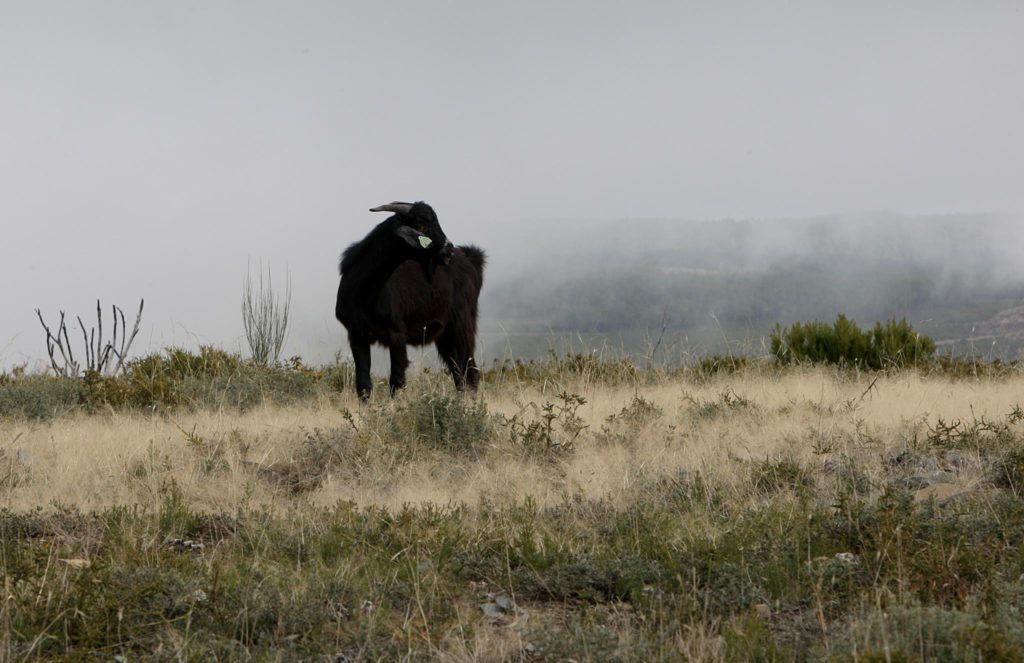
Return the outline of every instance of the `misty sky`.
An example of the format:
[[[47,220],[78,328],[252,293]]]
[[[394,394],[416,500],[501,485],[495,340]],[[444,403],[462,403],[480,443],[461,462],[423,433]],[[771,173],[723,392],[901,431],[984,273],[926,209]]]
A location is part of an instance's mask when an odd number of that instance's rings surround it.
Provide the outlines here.
[[[295,331],[287,351],[322,359],[345,347],[342,329],[332,316],[338,253],[380,219],[366,208],[393,199],[424,199],[434,204],[451,239],[482,244],[499,274],[543,238],[544,219],[577,224],[584,251],[588,219],[775,217],[877,209],[905,212],[1024,211],[1024,5],[1017,2],[942,3],[427,2],[5,2],[0,3],[0,283],[0,366],[42,357],[45,350],[33,309],[88,313],[97,298],[132,309],[145,296],[148,309],[138,350],[204,342],[240,349],[240,294],[247,261],[267,260],[279,275],[291,269]]]

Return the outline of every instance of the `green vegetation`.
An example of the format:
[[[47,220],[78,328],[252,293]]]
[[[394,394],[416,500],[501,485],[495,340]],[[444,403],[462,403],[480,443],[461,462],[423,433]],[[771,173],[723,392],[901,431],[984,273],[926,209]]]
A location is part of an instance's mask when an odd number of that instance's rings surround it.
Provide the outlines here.
[[[572,656],[598,660],[677,660],[679,644],[704,631],[718,643],[702,655],[719,660],[915,660],[924,651],[932,661],[1019,660],[1024,654],[1020,541],[1024,539],[1024,501],[1002,487],[949,504],[916,503],[907,491],[889,486],[871,499],[853,496],[839,484],[814,496],[805,470],[788,461],[769,461],[752,469],[751,488],[769,495],[758,507],[730,504],[729,491],[698,474],[633,487],[623,504],[574,498],[544,510],[527,501],[507,506],[411,506],[396,512],[342,503],[295,518],[255,509],[226,515],[191,512],[176,485],[166,485],[162,506],[154,511],[122,506],[87,515],[70,508],[24,513],[0,512],[0,554],[9,594],[3,611],[8,656],[35,659],[94,654],[133,656],[163,652],[170,658],[344,657],[358,659],[432,658],[443,652],[455,653],[486,632],[515,633],[510,658],[529,655],[553,661]]]
[[[317,369],[308,368],[297,358],[283,364],[264,366],[218,349],[205,346],[194,352],[176,348],[130,361],[119,376],[108,376],[88,371],[81,380],[26,374],[0,376],[0,415],[40,419],[49,419],[72,411],[137,410],[164,412],[172,410],[229,407],[245,410],[264,403],[289,404],[351,389],[354,373],[351,365],[340,362]]]
[[[299,440],[279,462],[256,463],[245,454],[254,439],[230,427],[222,435],[180,427],[200,479],[218,482],[238,466],[254,481],[237,509],[196,510],[183,484],[169,477],[155,482],[154,502],[88,510],[57,503],[31,510],[0,509],[0,562],[6,597],[0,616],[0,646],[6,659],[37,660],[100,658],[366,660],[658,660],[1013,661],[1024,658],[1024,499],[1024,413],[1018,405],[998,416],[908,422],[885,447],[870,424],[858,423],[846,441],[821,427],[794,436],[789,452],[729,457],[722,467],[654,472],[639,469],[672,455],[691,454],[702,433],[726,441],[748,430],[759,436],[771,416],[790,429],[794,408],[859,417],[860,401],[769,403],[750,394],[805,368],[719,357],[673,373],[580,355],[497,365],[485,372],[485,388],[505,394],[513,409],[454,393],[441,372],[418,376],[397,399],[382,395],[357,407],[346,363],[311,370],[298,360],[265,368],[215,349],[173,350],[135,360],[118,378],[55,379],[21,374],[0,377],[0,404],[4,420],[57,419],[69,412],[143,411],[158,419],[175,409],[243,410],[261,403],[288,404],[326,398],[338,425],[290,431]],[[480,467],[509,467],[562,482],[562,494],[541,504],[528,495],[443,504],[420,501],[393,508],[312,499],[329,482],[392,481],[391,475],[428,462],[452,468],[450,477],[469,482]],[[571,487],[568,460],[601,455],[636,459],[626,480],[598,498]],[[33,465],[0,448],[0,487],[12,492],[33,481]],[[612,385],[627,395],[595,420],[585,418],[592,388]],[[949,494],[933,491],[970,462],[970,486]],[[137,460],[125,470],[130,482],[158,476],[158,464]],[[673,391],[674,412],[641,390]],[[910,338],[910,327],[893,322],[880,338]],[[855,327],[838,325],[820,331],[853,339]],[[282,497],[276,508],[252,498],[265,491]],[[867,355],[846,355],[837,363],[858,366]],[[857,373],[828,367],[842,384]],[[886,354],[884,380],[899,366]]]
[[[46,420],[76,411],[139,410],[149,412],[170,412],[226,407],[244,411],[263,404],[285,405],[313,400],[342,398],[354,389],[354,366],[339,359],[329,365],[311,369],[298,358],[267,366],[205,345],[194,352],[176,347],[130,361],[119,376],[105,376],[92,371],[78,379],[29,374],[19,369],[10,374],[0,374],[0,417]],[[996,377],[1017,372],[1019,362],[989,361],[935,355],[934,343],[927,337],[916,333],[907,321],[877,323],[871,331],[864,331],[841,314],[834,325],[816,322],[776,328],[770,347],[780,365],[795,363],[823,363],[862,370],[914,367],[924,373],[965,378]],[[564,385],[573,381],[611,385],[653,385],[671,377],[686,377],[700,382],[748,371],[769,372],[776,369],[762,361],[742,356],[715,356],[698,359],[693,365],[640,367],[630,360],[575,353],[559,355],[552,352],[546,360],[505,360],[482,370],[482,382],[491,386]],[[437,385],[447,382],[446,373],[427,370]],[[732,407],[726,394],[722,403],[705,404],[706,408]],[[460,433],[442,433],[452,439],[464,437]]]
[[[899,368],[924,365],[933,359],[936,347],[933,340],[916,332],[905,319],[897,322],[894,318],[883,325],[880,321],[869,331],[864,331],[854,322],[840,314],[833,325],[818,321],[796,324],[784,329],[778,324],[771,336],[771,353],[785,363],[798,362],[825,363],[877,370],[887,368]]]

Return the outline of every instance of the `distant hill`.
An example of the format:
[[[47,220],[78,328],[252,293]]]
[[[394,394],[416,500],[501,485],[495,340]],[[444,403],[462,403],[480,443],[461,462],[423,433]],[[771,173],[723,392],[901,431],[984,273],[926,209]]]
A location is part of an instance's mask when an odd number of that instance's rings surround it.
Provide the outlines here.
[[[666,361],[689,352],[760,351],[762,340],[776,324],[812,319],[832,319],[840,311],[864,324],[892,317],[907,317],[918,329],[941,341],[942,348],[1014,359],[1024,350],[1024,258],[1024,218],[998,215],[951,215],[910,217],[887,214],[861,214],[810,219],[691,222],[658,220],[631,220],[590,224],[582,233],[578,224],[554,224],[527,266],[500,273],[484,291],[484,340],[490,356],[499,356],[511,348],[516,355],[537,354],[572,337],[581,348],[608,343],[620,351],[643,355],[660,336],[659,352]]]

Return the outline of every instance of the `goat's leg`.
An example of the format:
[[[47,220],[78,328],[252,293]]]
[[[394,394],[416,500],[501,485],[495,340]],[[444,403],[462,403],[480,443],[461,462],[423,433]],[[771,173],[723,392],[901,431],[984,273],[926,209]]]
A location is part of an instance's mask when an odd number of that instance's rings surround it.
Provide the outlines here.
[[[461,364],[466,383],[471,391],[477,391],[480,379],[480,371],[474,359],[476,340],[476,313],[474,309],[473,315],[460,328],[460,333],[456,336],[458,349],[457,356],[461,357]]]
[[[369,399],[372,392],[371,361],[370,344],[365,342],[350,340],[350,345],[355,365],[356,379],[356,388],[359,398],[364,401]]]
[[[475,362],[475,359],[471,352],[465,362],[465,377],[466,383],[470,390],[474,392],[477,391],[480,377],[480,371]]]
[[[456,389],[462,391],[465,386],[465,374],[460,368],[459,363],[455,355],[456,351],[456,345],[449,330],[447,330],[440,335],[435,342],[436,349],[440,357],[445,364],[452,376]]]
[[[480,377],[480,371],[476,364],[474,356],[475,348],[475,335],[463,336],[457,345],[458,347],[457,357],[460,357],[460,366],[466,385],[471,391],[476,392],[478,388]]]
[[[451,330],[447,330],[436,340],[436,346],[439,354],[451,373],[457,390],[462,391],[468,387],[471,391],[476,391],[479,383],[479,370],[476,365],[473,355],[473,345],[472,340],[460,339]]]
[[[390,391],[393,396],[399,390],[405,387],[406,381],[406,370],[409,364],[406,344],[403,342],[390,345],[390,359],[391,363],[390,372]]]

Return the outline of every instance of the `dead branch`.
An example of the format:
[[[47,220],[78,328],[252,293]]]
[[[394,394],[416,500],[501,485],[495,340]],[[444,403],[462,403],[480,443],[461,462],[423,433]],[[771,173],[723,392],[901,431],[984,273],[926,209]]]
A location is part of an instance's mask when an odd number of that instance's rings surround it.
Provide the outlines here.
[[[67,336],[64,311],[60,311],[60,320],[56,335],[44,321],[40,309],[35,310],[46,334],[47,351],[52,367],[57,374],[65,377],[77,375],[78,371],[78,366],[74,358]],[[62,359],[59,363],[54,352],[58,350]]]
[[[102,305],[97,299],[97,326],[88,330],[80,316],[76,316],[82,335],[85,358],[85,371],[112,376],[122,372],[130,352],[131,346],[140,329],[144,304],[144,300],[140,300],[140,305],[132,333],[127,335],[126,321],[123,311],[116,305],[112,305],[113,329],[113,339],[105,342],[103,338]],[[47,325],[39,309],[35,310],[46,335],[47,350],[53,370],[57,375],[65,377],[78,377],[83,367],[75,360],[68,333],[65,312],[61,310],[59,324],[55,332]],[[116,365],[111,366],[112,356],[117,358]]]
[[[141,320],[144,304],[144,299],[140,301],[140,305],[131,335],[127,337],[127,341],[125,341],[125,320],[123,312],[118,308],[121,317],[122,335],[122,345],[119,351],[114,351],[119,360],[114,370],[114,375],[122,370],[124,362],[130,350],[132,344],[140,328]]]

